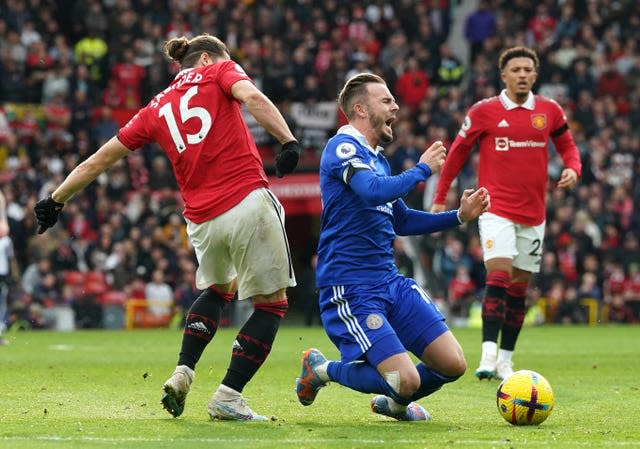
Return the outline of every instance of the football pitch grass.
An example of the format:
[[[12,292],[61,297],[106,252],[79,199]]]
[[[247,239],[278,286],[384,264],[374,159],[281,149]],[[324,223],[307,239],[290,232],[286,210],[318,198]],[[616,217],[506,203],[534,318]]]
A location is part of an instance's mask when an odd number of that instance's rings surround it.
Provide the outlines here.
[[[555,327],[545,326],[523,329],[515,359],[515,369],[532,369],[544,375],[552,385],[556,398],[555,410],[546,422],[536,427],[514,427],[503,420],[496,408],[497,381],[477,381],[473,374],[479,355],[479,329],[453,329],[464,349],[470,368],[462,378],[419,402],[432,413],[432,422],[403,423],[371,413],[369,406],[370,396],[333,384],[321,390],[314,404],[305,408],[298,403],[294,390],[294,379],[298,375],[301,351],[315,345],[331,359],[338,355],[320,327],[309,328],[283,325],[268,361],[244,391],[250,405],[260,414],[273,416],[272,421],[248,423],[209,421],[205,404],[225,373],[236,329],[221,329],[201,360],[183,415],[175,420],[160,406],[161,386],[174,368],[182,332],[171,330],[44,332],[20,332],[8,335],[12,345],[0,348],[0,449],[45,448],[235,448],[556,448],[640,448],[640,326]]]

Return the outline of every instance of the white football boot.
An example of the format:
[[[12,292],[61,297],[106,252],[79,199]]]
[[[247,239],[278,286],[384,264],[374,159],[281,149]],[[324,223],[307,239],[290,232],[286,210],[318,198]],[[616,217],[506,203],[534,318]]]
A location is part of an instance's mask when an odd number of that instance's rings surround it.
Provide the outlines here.
[[[475,376],[480,380],[486,379],[489,380],[495,377],[496,373],[496,355],[486,355],[481,358],[479,367],[475,370]]]
[[[497,362],[495,370],[495,377],[500,380],[503,380],[509,377],[513,374],[513,362],[510,360],[503,360]]]
[[[265,421],[269,418],[258,414],[249,407],[244,397],[236,391],[224,385],[220,386],[213,395],[208,404],[208,412],[211,419],[216,420],[253,421]]]

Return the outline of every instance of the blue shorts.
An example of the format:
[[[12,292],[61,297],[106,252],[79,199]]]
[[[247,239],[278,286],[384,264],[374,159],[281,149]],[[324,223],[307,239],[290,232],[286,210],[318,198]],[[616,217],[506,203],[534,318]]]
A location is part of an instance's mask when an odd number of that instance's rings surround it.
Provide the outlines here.
[[[411,279],[399,275],[390,281],[376,285],[353,285],[326,287],[320,289],[320,305],[321,317],[326,333],[340,351],[342,361],[346,363],[356,360],[366,359],[375,366],[389,357],[393,355],[409,351],[420,358],[426,347],[438,337],[448,330],[444,317],[425,292]]]

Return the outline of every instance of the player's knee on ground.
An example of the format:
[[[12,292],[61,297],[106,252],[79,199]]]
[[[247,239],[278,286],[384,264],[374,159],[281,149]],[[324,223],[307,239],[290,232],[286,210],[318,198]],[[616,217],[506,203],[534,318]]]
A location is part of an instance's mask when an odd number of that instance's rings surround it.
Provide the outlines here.
[[[384,373],[384,376],[386,381],[394,392],[399,396],[403,398],[411,398],[421,385],[420,377],[416,369],[412,371],[408,370],[406,372],[392,371]]]

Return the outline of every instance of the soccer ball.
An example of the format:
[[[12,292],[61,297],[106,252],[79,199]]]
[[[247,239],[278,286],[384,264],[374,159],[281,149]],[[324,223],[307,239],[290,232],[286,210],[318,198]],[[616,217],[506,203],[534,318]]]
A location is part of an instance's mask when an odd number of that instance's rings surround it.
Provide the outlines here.
[[[554,407],[554,394],[548,381],[539,373],[529,370],[519,370],[501,382],[497,390],[497,406],[500,413],[507,422],[514,425],[538,425],[545,421],[552,412]]]

